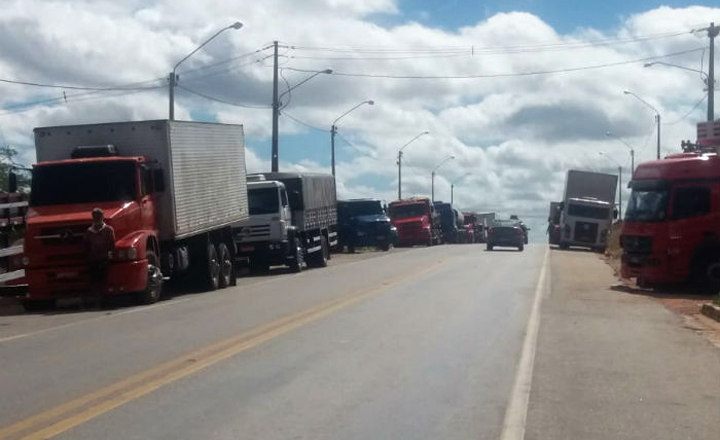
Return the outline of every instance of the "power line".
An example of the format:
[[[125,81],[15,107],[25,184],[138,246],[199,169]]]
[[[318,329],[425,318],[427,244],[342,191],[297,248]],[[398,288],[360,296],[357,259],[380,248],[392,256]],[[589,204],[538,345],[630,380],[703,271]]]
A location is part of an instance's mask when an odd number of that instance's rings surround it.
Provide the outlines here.
[[[192,89],[190,89],[178,84],[175,86],[187,92],[212,101],[228,105],[245,108],[254,109],[268,109],[272,107],[268,105],[263,106],[257,105],[242,104],[234,102],[227,101],[213,96],[202,93]]]
[[[651,61],[664,58],[686,54],[703,50],[703,48],[695,48],[695,49],[636,59],[616,62],[574,67],[568,68],[512,73],[483,74],[461,75],[430,75],[426,76],[420,75],[370,74],[372,73],[358,73],[333,71],[331,75],[337,76],[394,79],[470,79],[493,78],[512,77],[535,76],[550,74],[563,73],[598,69]],[[301,72],[309,73],[315,71],[311,70],[286,67],[286,69]]]
[[[311,124],[299,119],[284,111],[281,114],[300,124],[312,129],[324,132],[328,132],[329,130],[324,129]]]
[[[364,47],[360,46],[352,47],[342,47],[312,46],[287,43],[283,42],[283,45],[292,49],[304,51],[348,53],[347,52],[372,54],[383,53],[441,53],[463,51],[471,51],[476,54],[499,53],[514,53],[532,51],[573,49],[596,46],[633,43],[665,38],[669,38],[691,34],[692,31],[684,30],[654,34],[640,35],[632,37],[599,39],[592,41],[584,41],[505,46],[476,46],[471,44],[463,46],[446,46],[419,48]]]
[[[371,155],[366,152],[363,151],[352,143],[339,133],[336,132],[336,136],[343,141],[354,150],[362,155],[362,156],[367,157],[374,160],[378,160],[380,159],[376,157]]]
[[[248,57],[266,50],[273,45],[267,45],[263,47],[250,52],[245,53],[226,59],[217,62],[191,69],[183,70],[179,73],[188,74],[205,70],[221,65],[231,63],[237,60]]]
[[[0,77],[0,82],[4,83],[39,87],[46,88],[52,88],[74,90],[106,91],[121,91],[144,89],[150,89],[158,87],[156,86],[139,87],[127,86],[94,87],[92,86],[78,86],[55,84],[50,84],[33,82],[16,80],[2,79]],[[165,79],[166,78],[156,78],[156,79],[144,81],[136,84],[142,84]]]
[[[679,119],[675,121],[667,123],[661,124],[664,125],[674,125],[679,123],[686,119],[692,112],[696,110],[701,103],[708,97],[707,93],[700,98],[686,114]]]

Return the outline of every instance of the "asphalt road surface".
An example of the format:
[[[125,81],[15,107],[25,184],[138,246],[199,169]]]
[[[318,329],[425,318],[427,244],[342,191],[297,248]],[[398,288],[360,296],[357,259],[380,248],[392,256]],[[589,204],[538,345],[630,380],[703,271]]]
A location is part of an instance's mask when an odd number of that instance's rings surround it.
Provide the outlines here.
[[[125,307],[109,311],[85,311],[72,306],[53,314],[0,316],[0,440],[19,439],[474,439],[521,439],[528,432],[530,438],[619,438],[594,435],[575,437],[566,434],[582,432],[588,397],[574,384],[584,371],[573,371],[556,344],[568,330],[565,313],[556,313],[549,323],[540,310],[544,299],[551,304],[565,298],[551,290],[576,288],[549,277],[562,277],[545,245],[529,245],[523,253],[514,250],[487,252],[482,245],[456,245],[334,257],[327,268],[241,279],[237,287],[210,293],[182,295],[149,307]],[[601,264],[594,254],[587,254],[575,270],[575,278]],[[709,368],[717,352],[713,346],[695,346]],[[611,370],[605,388],[622,387],[622,374]],[[700,424],[713,423],[713,404],[695,421]],[[612,415],[612,393],[605,392],[602,403]],[[585,369],[598,356],[577,357]],[[557,410],[572,415],[559,424]],[[580,350],[580,341],[572,340],[567,349]],[[603,347],[602,356],[612,356],[613,347]],[[577,399],[578,407],[563,401],[567,397]],[[664,337],[654,321],[650,328]],[[533,375],[536,345],[538,369]],[[679,339],[696,337],[690,331]]]

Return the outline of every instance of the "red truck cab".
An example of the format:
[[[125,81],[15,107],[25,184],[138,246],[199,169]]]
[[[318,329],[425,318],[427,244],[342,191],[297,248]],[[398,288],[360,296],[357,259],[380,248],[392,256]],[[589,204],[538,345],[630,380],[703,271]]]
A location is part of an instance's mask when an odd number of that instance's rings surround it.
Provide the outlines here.
[[[439,216],[436,212],[429,198],[423,197],[398,200],[390,203],[388,207],[388,213],[392,223],[396,228],[398,232],[398,246],[410,246],[418,244],[425,244],[429,246],[441,243]]]
[[[159,265],[158,258],[157,226],[155,209],[152,173],[145,157],[106,157],[78,158],[42,163],[34,165],[30,207],[27,213],[27,226],[25,238],[25,268],[30,300],[25,305],[48,306],[44,303],[70,296],[80,296],[90,293],[91,285],[88,272],[88,255],[85,248],[84,234],[92,222],[91,212],[96,206],[104,210],[105,222],[114,228],[116,240],[114,250],[110,253],[105,286],[102,293],[110,295],[144,291],[153,273],[148,270],[148,249],[151,254],[151,264]]]
[[[629,185],[633,189],[627,207],[620,240],[623,249],[622,262],[622,275],[626,278],[636,278],[638,285],[649,287],[665,284],[691,281],[705,290],[720,291],[720,159],[716,152],[711,152],[706,148],[698,148],[693,151],[670,155],[664,159],[643,163],[638,166]]]

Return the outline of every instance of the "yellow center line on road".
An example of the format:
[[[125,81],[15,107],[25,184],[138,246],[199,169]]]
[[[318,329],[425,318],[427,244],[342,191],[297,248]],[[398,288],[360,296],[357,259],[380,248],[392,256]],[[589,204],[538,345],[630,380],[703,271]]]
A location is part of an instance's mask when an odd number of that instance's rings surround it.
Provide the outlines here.
[[[418,278],[443,265],[445,261],[439,261],[433,264],[392,279],[372,288],[353,292],[335,300],[327,302],[290,316],[276,320],[230,338],[209,345],[85,395],[72,400],[0,429],[0,440],[9,440],[25,433],[21,440],[44,440],[58,435],[94,418],[162,387],[235,355],[278,337],[387,290],[413,278]]]

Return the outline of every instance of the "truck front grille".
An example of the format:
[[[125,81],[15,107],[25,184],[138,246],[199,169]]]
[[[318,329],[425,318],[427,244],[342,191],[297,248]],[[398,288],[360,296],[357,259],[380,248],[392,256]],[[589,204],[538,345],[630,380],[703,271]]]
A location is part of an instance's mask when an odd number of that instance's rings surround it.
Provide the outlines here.
[[[582,222],[576,222],[575,226],[574,235],[574,239],[576,242],[589,243],[593,244],[597,242],[597,237],[598,225],[594,223]]]
[[[43,245],[47,245],[51,246],[56,245],[61,245],[65,246],[70,245],[76,245],[83,242],[85,232],[91,225],[74,225],[72,226],[63,226],[42,228],[39,235],[34,238],[36,239],[40,239]]]
[[[622,246],[625,251],[629,253],[638,254],[651,254],[653,245],[653,240],[652,236],[643,236],[623,235],[622,238]]]

